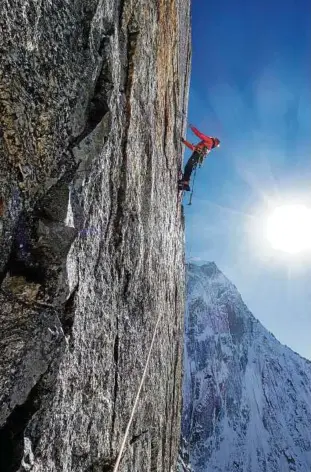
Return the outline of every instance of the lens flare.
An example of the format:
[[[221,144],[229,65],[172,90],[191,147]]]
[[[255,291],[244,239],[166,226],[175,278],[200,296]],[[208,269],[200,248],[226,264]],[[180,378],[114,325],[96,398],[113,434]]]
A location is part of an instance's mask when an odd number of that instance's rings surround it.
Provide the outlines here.
[[[294,205],[284,205],[276,207],[267,220],[267,230],[266,235],[268,240],[273,248],[279,250],[292,254],[296,254],[304,251],[311,250],[311,209],[301,204],[296,204]]]

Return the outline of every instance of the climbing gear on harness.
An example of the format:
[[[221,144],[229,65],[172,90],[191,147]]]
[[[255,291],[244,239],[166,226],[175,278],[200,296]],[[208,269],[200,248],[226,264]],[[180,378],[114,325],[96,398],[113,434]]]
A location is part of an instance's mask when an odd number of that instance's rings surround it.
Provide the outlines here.
[[[178,182],[178,188],[179,190],[190,191],[189,181],[188,183],[188,181],[180,180]]]

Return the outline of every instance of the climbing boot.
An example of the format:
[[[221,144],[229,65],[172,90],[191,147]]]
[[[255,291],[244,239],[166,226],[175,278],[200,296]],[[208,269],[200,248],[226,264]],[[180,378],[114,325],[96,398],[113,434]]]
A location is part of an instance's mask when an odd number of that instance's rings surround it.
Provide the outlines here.
[[[178,184],[178,188],[179,190],[190,191],[189,181],[188,183],[188,181],[180,180],[179,180]]]

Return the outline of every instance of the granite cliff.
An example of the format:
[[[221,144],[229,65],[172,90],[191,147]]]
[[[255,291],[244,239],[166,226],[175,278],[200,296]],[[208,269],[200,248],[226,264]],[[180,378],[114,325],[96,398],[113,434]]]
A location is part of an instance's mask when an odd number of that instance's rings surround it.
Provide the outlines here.
[[[0,350],[0,471],[5,472],[25,471],[42,472],[106,472],[112,470],[122,442],[158,318],[159,323],[147,373],[120,466],[119,471],[175,471],[180,428],[182,339],[184,300],[184,244],[182,211],[177,198],[177,181],[182,155],[180,141],[187,106],[190,59],[190,0],[77,0],[73,2],[24,0],[20,3],[6,0],[1,11],[0,130]]]

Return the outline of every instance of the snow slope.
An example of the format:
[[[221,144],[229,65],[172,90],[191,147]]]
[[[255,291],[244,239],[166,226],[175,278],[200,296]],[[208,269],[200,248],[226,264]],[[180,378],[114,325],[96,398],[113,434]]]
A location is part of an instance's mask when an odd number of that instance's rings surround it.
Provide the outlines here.
[[[311,363],[283,345],[255,319],[243,302],[236,288],[219,270],[213,262],[200,266],[188,264],[187,281],[187,306],[185,323],[184,378],[183,392],[184,399],[180,466],[180,471],[209,472],[311,472]]]

